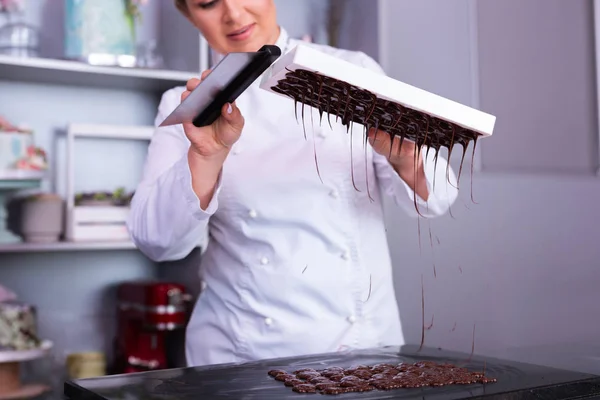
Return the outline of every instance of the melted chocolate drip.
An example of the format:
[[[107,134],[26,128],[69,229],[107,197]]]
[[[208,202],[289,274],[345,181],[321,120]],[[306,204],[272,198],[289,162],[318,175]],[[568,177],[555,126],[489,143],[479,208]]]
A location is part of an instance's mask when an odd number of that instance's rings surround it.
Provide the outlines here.
[[[424,345],[425,337],[425,303],[424,288],[423,275],[421,275],[421,287],[422,291],[421,295],[422,317],[422,324],[421,328],[422,328],[420,345],[417,351],[417,353],[421,351]]]
[[[267,373],[275,379],[284,382],[285,386],[291,386],[293,391],[300,393],[318,393],[332,395],[355,392],[363,392],[375,390],[388,390],[404,388],[438,387],[450,385],[466,385],[478,383],[484,384],[497,382],[495,378],[485,377],[485,366],[483,372],[474,372],[467,369],[450,364],[440,364],[429,361],[422,361],[412,364],[404,363],[396,364],[378,364],[371,366],[360,365],[348,368],[331,367],[321,370],[309,368],[298,370],[292,373],[281,370],[272,370]]]

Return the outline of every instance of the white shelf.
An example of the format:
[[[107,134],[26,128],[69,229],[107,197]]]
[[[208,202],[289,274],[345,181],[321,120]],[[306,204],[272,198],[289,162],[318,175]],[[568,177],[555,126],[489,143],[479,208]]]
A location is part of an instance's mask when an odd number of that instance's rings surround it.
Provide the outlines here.
[[[41,180],[46,178],[46,171],[23,170],[13,169],[8,170],[0,170],[0,180]]]
[[[86,251],[101,251],[124,250],[132,250],[137,248],[132,242],[103,241],[93,242],[80,241],[82,242],[68,242],[46,243],[28,243],[0,244],[0,253],[21,253],[44,252],[63,252]]]
[[[99,138],[114,139],[150,140],[154,134],[155,128],[152,126],[128,126],[112,125],[90,124],[71,124],[68,129],[70,134],[77,137]]]
[[[0,55],[0,79],[5,80],[68,85],[141,90],[161,93],[173,87],[182,85],[189,79],[200,74],[193,72],[188,72],[135,68],[95,66],[80,62],[54,59],[19,57]]]
[[[0,351],[0,363],[4,363],[21,362],[28,361],[40,358],[45,356],[53,347],[53,342],[45,340],[41,344],[39,348],[27,350]]]

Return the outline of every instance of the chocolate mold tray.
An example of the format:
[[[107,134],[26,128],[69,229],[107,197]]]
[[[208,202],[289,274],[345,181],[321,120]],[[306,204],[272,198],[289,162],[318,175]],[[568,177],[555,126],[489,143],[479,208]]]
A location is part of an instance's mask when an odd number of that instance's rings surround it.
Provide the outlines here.
[[[321,116],[325,113],[328,119],[333,116],[348,128],[353,122],[362,125],[367,129],[374,128],[400,138],[437,150],[444,147],[451,151],[456,144],[462,145],[464,152],[472,140],[475,144],[479,138],[492,136],[496,117],[478,110],[415,87],[304,45],[300,44],[275,62],[264,74],[260,84],[262,89],[290,98],[299,103],[313,107],[318,110]]]

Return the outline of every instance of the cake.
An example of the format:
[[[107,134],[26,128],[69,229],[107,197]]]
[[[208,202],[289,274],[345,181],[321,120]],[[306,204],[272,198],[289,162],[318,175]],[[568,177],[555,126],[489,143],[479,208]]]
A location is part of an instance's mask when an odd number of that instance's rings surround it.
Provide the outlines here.
[[[37,335],[36,309],[32,306],[18,301],[5,301],[0,303],[0,351],[18,351],[29,350],[39,348],[41,342]]]
[[[24,127],[19,127],[12,124],[0,115],[0,171],[13,170],[26,170],[41,171],[47,169],[47,163],[46,154],[43,149],[34,146],[33,135],[31,130]]]

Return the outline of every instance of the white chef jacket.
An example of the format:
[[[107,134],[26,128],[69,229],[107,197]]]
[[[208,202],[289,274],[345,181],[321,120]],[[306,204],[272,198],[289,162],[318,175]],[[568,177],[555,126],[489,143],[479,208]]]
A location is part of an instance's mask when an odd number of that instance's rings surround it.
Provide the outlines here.
[[[306,141],[302,125],[295,118],[293,101],[260,89],[258,80],[236,100],[245,118],[244,131],[225,162],[213,197],[206,209],[202,209],[192,188],[187,156],[189,144],[181,125],[157,128],[150,144],[143,176],[132,202],[128,228],[135,244],[150,258],[157,261],[181,259],[208,236],[208,244],[203,254],[199,273],[203,289],[196,303],[186,334],[186,356],[189,365],[201,365],[320,353],[388,345],[402,345],[404,341],[394,289],[382,207],[382,194],[389,195],[404,212],[417,217],[412,192],[387,161],[365,144],[362,127],[355,125],[353,135],[348,134],[345,127],[331,119],[332,129],[324,116],[320,126],[318,112],[314,112],[311,123],[309,108],[305,107]],[[438,159],[436,183],[433,188],[434,167],[431,153],[424,162],[430,193],[428,202],[416,198],[422,215],[432,217],[444,214],[457,197],[457,190],[447,183],[445,159]],[[365,54],[312,44],[322,51],[381,73],[379,65]],[[156,119],[157,125],[179,104],[183,86],[164,92]],[[282,29],[277,45],[285,52],[298,44]],[[449,179],[456,185],[455,175],[451,170]],[[316,170],[315,148],[321,179]]]

